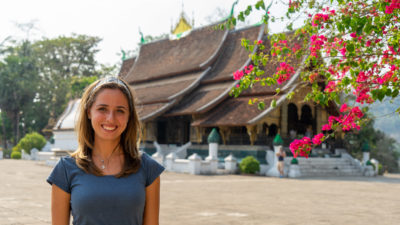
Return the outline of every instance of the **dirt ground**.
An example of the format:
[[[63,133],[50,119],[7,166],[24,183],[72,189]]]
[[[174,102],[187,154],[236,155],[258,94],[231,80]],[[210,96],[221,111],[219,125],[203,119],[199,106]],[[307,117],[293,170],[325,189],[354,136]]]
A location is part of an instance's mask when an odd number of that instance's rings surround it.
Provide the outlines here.
[[[165,172],[161,176],[161,202],[160,225],[178,224],[177,225],[227,224],[242,225],[277,224],[281,225],[318,224],[347,224],[351,225],[366,224],[400,224],[400,174],[393,174],[372,178],[359,177],[343,178],[323,178],[283,179],[267,177],[236,175],[198,176]],[[51,224],[50,215],[50,186],[45,181],[52,168],[31,161],[13,160],[0,160],[0,225],[42,225]]]

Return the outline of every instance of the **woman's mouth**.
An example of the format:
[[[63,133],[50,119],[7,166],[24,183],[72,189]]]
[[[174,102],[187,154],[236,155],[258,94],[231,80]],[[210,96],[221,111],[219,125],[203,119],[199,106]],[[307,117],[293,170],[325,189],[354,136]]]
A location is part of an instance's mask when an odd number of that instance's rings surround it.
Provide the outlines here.
[[[102,128],[108,131],[113,131],[118,127],[116,126],[112,126],[102,125]]]

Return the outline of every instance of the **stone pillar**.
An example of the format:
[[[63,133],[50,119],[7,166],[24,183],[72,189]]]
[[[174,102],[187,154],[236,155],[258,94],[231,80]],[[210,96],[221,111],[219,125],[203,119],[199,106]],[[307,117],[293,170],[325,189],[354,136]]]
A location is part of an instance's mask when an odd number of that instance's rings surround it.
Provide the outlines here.
[[[218,143],[209,143],[209,154],[207,158],[206,156],[206,160],[218,160]]]
[[[209,135],[207,140],[209,144],[209,156],[205,159],[207,160],[212,160],[210,159],[217,160],[218,160],[218,144],[219,144],[221,139],[216,128],[213,128]]]
[[[0,159],[3,159],[3,152],[4,151],[0,150]]]
[[[235,173],[237,170],[237,159],[231,154],[224,159],[225,163],[225,170],[227,171],[231,174]]]
[[[370,158],[370,152],[363,152],[363,161],[362,159],[363,165],[366,165],[367,162]]]
[[[288,135],[288,131],[287,129],[288,125],[287,120],[288,122],[288,106],[285,102],[281,107],[281,114],[280,129],[280,133],[285,137],[289,136]]]
[[[279,177],[280,175],[280,174],[277,167],[278,162],[278,158],[276,154],[278,153],[281,147],[283,147],[283,141],[280,135],[278,134],[277,134],[274,139],[273,142],[274,150],[274,154],[272,167],[268,170],[266,175],[268,176],[272,176]]]
[[[293,158],[290,165],[289,170],[288,177],[292,178],[296,178],[301,177],[300,169],[298,164],[298,160],[295,158]]]
[[[35,148],[33,148],[30,152],[30,159],[33,160],[38,160],[38,154],[39,150]]]
[[[364,141],[363,145],[362,145],[361,149],[363,153],[363,165],[366,165],[367,162],[370,158],[370,147],[367,141]]]
[[[188,159],[189,159],[189,173],[195,175],[199,175],[201,172],[201,158],[197,153],[193,153]]]
[[[167,172],[168,171],[173,171],[173,166],[174,162],[177,157],[175,153],[176,152],[172,152],[166,156],[166,160],[165,164]]]

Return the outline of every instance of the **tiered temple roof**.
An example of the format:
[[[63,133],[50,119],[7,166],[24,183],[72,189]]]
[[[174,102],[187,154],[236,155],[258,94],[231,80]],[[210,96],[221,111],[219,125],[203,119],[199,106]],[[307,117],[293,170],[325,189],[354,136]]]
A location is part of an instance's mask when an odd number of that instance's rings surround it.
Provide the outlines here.
[[[138,110],[141,120],[145,122],[160,116],[175,116],[190,115],[196,118],[190,125],[204,127],[229,126],[244,126],[253,124],[273,110],[269,105],[274,98],[279,103],[283,101],[289,89],[293,89],[298,78],[298,72],[291,79],[288,85],[263,86],[257,85],[251,89],[243,92],[241,97],[235,98],[229,96],[229,91],[239,82],[232,79],[233,71],[242,70],[251,63],[248,52],[241,45],[241,40],[245,38],[251,40],[263,40],[268,43],[264,29],[264,25],[250,27],[238,30],[219,30],[214,28],[216,24],[192,30],[189,35],[177,40],[166,39],[142,45],[137,57],[128,62],[124,62],[119,75],[126,79],[135,91],[138,102]],[[255,105],[248,105],[249,99],[257,98],[264,100],[267,106],[265,110],[259,110]],[[266,76],[271,76],[275,71],[278,64],[270,61],[265,68]],[[299,67],[301,60],[293,57],[292,66]],[[266,44],[265,54],[269,54],[271,47]],[[278,96],[275,91],[278,87],[282,89]],[[134,61],[127,73],[126,66]],[[301,40],[296,40],[289,44],[300,43]]]

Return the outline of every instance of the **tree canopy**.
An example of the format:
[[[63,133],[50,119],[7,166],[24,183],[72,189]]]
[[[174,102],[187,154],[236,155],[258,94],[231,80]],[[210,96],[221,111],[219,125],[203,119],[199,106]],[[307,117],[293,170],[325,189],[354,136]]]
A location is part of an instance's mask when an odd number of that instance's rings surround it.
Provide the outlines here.
[[[240,80],[240,85],[231,92],[237,96],[243,91],[257,83],[264,85],[270,85],[284,83],[296,74],[300,74],[300,84],[312,86],[312,91],[307,94],[304,100],[326,105],[333,101],[340,105],[341,116],[329,116],[329,123],[322,127],[322,131],[334,131],[341,130],[345,132],[359,129],[365,121],[364,114],[369,104],[389,98],[394,99],[398,97],[400,84],[399,76],[400,58],[400,33],[399,28],[400,0],[370,0],[366,1],[352,0],[326,0],[322,1],[308,0],[288,0],[287,5],[287,11],[285,15],[288,22],[286,27],[287,31],[293,31],[294,35],[290,36],[285,33],[271,34],[269,38],[271,49],[268,55],[260,51],[250,55],[253,61],[252,68],[244,71],[237,71],[234,75],[234,79]],[[236,24],[237,20],[244,21],[253,10],[261,10],[265,12],[263,23],[268,24],[277,21],[276,17],[270,15],[269,9],[274,4],[285,4],[278,0],[268,1],[260,0],[249,6],[236,17],[232,17],[221,27],[229,27]],[[295,156],[308,156],[312,146],[320,144],[328,135],[320,133],[311,138],[305,137],[291,143],[290,148]],[[264,46],[263,40],[244,40],[241,44],[250,51],[256,46],[263,50]],[[278,63],[277,71],[271,76],[266,76],[262,67],[272,60]],[[350,96],[354,96],[356,100],[354,104],[348,105],[340,100],[343,93]],[[296,69],[291,63],[290,56],[295,56],[304,62]],[[292,37],[301,37],[303,44],[294,46],[289,45]],[[305,18],[302,26],[294,30],[293,25],[296,18]],[[264,108],[264,103],[260,99],[258,103],[260,108]],[[272,105],[277,105],[273,100]],[[400,107],[395,112],[400,112]]]
[[[62,36],[51,39],[46,38],[33,42],[27,40],[10,42],[8,45],[2,43],[0,57],[0,109],[2,113],[1,133],[3,137],[3,143],[6,143],[6,139],[10,137],[15,145],[18,141],[20,137],[29,132],[35,131],[40,132],[47,124],[50,118],[56,119],[62,112],[69,100],[78,96],[85,87],[99,77],[111,74],[115,72],[115,67],[111,67],[99,64],[94,58],[98,51],[97,46],[101,40],[100,38],[83,35],[78,35],[74,34],[70,36]],[[11,135],[9,129],[6,129],[7,121],[11,121],[13,129]]]

